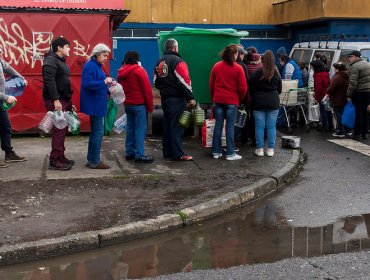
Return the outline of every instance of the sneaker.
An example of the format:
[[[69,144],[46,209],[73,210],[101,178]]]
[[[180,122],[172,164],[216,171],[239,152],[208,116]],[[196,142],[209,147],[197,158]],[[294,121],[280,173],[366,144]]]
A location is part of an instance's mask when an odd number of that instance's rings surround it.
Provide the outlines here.
[[[151,163],[155,160],[153,158],[148,156],[145,156],[141,158],[135,158],[135,163]]]
[[[66,170],[70,170],[72,166],[71,164],[67,164],[67,163],[61,160],[57,160],[59,161],[50,161],[48,169],[49,168],[51,170],[59,170],[63,171]]]
[[[62,159],[65,163],[70,164],[72,167],[74,165],[75,161],[73,160],[68,159],[64,156],[63,155]]]
[[[86,164],[86,166],[92,169],[108,169],[112,168],[108,165],[102,162],[99,163],[95,165],[92,165],[89,163]]]
[[[263,157],[264,156],[264,152],[263,148],[259,148],[255,150],[255,155],[260,156],[258,157]]]
[[[0,161],[0,168],[5,168],[9,166],[9,165],[4,162],[5,161]]]
[[[189,155],[184,154],[181,158],[176,158],[173,160],[182,161],[192,161],[193,159],[193,157]]]
[[[345,134],[343,133],[338,133],[336,132],[331,135],[334,137],[340,137],[341,138],[345,137]]]
[[[22,162],[27,160],[25,157],[21,157],[17,155],[13,150],[12,152],[6,153],[5,158],[5,162]]]
[[[222,157],[222,153],[213,153],[213,157],[214,159],[218,159]]]
[[[274,149],[268,148],[266,151],[266,155],[270,157],[274,156]]]
[[[234,152],[239,152],[239,148],[235,147],[234,148]],[[225,147],[223,150],[226,154],[227,150]]]
[[[239,154],[235,154],[231,156],[226,156],[226,160],[231,160],[229,161],[238,160],[242,159],[242,156],[238,155]]]

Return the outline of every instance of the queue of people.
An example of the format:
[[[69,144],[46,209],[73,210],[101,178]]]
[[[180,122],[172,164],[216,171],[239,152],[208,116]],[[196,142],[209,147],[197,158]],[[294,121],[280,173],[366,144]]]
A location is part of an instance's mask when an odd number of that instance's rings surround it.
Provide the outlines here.
[[[209,84],[215,119],[212,150],[213,158],[218,159],[222,157],[222,133],[225,122],[226,140],[226,160],[238,160],[243,157],[236,153],[235,136],[240,134],[241,142],[246,143],[250,137],[257,156],[273,156],[276,143],[276,126],[279,110],[283,79],[298,79],[298,88],[307,84],[307,66],[301,62],[297,63],[288,56],[284,48],[280,48],[277,53],[279,64],[275,64],[274,54],[269,50],[261,56],[253,46],[245,50],[242,45],[230,44],[220,53],[221,61],[217,62],[211,70]],[[332,104],[337,124],[336,132],[332,136],[342,137],[349,133],[348,129],[342,126],[341,117],[347,99],[352,99],[356,108],[356,121],[354,131],[354,138],[367,139],[367,113],[370,95],[370,64],[363,60],[359,51],[353,51],[350,55],[350,76],[346,70],[346,64],[338,62],[334,64],[335,74],[330,81],[326,57],[322,55],[316,57],[310,64],[313,70],[315,98],[320,105],[322,130],[326,132],[329,128],[328,120],[330,117],[321,101],[328,95]],[[158,61],[154,69],[154,85],[160,92],[163,115],[163,131],[162,152],[164,158],[182,161],[190,161],[194,158],[184,152],[182,142],[183,129],[178,122],[180,115],[185,109],[196,105],[192,89],[189,71],[186,63],[179,53],[179,43],[174,39],[168,39],[164,46],[164,54]],[[127,117],[125,153],[126,160],[133,160],[137,163],[152,163],[155,159],[145,153],[144,144],[147,131],[147,114],[153,111],[153,96],[148,74],[140,63],[140,54],[135,51],[128,51],[118,72],[117,80],[122,86],[126,95],[124,104]],[[107,112],[108,89],[114,80],[105,74],[102,67],[108,60],[111,50],[106,44],[99,43],[93,49],[82,71],[80,94],[81,111],[90,117],[90,135],[88,145],[86,166],[93,169],[108,169],[111,167],[100,160],[100,153],[104,128],[104,117]],[[49,111],[69,111],[76,109],[72,103],[73,93],[70,78],[70,71],[66,61],[70,52],[70,43],[65,37],[56,37],[51,44],[51,50],[46,54],[42,69],[44,106]],[[60,129],[53,126],[49,161],[49,169],[58,170],[70,170],[75,162],[66,157],[64,144],[67,128]],[[27,160],[15,154],[11,145],[10,123],[7,111],[0,109],[0,124],[1,146],[5,153],[5,162],[0,160],[0,168],[7,167],[7,162]],[[0,100],[12,104],[17,98],[4,94],[5,75],[23,77],[0,57]],[[248,112],[247,124],[248,130],[234,131],[234,126],[239,106],[245,106]],[[267,130],[267,149],[265,150],[264,135]],[[0,48],[0,56],[4,52]]]

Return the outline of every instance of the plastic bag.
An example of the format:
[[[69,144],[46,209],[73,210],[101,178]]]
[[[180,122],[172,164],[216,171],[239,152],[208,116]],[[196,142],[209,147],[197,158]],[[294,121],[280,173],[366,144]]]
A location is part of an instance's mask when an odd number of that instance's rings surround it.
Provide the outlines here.
[[[107,103],[107,112],[105,117],[104,118],[104,135],[109,135],[114,125],[115,120],[118,109],[118,105],[111,99],[109,99]]]
[[[349,100],[345,106],[344,109],[342,117],[342,124],[347,127],[349,128],[353,128],[355,123],[355,108],[351,100]]]
[[[203,126],[201,130],[202,134],[202,145],[205,147],[212,147],[213,135],[213,133],[215,125],[215,119],[206,119]],[[222,144],[222,146],[226,146],[226,134],[225,127],[226,123],[224,120],[224,125],[223,127],[221,140]]]
[[[5,83],[5,94],[8,95],[16,97],[22,95],[24,91],[25,85],[24,81],[22,78],[18,77],[13,77],[11,78],[6,80]]]

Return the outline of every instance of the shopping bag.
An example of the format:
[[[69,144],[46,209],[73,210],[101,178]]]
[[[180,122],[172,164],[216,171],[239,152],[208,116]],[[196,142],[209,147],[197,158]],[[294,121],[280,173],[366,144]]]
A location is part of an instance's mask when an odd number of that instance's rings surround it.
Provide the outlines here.
[[[342,117],[342,124],[347,127],[349,128],[353,128],[355,123],[355,108],[351,100],[349,100],[345,106],[344,109]]]
[[[215,119],[206,119],[203,126],[201,131],[202,133],[202,145],[205,147],[212,147],[213,131],[214,131],[215,123]],[[225,126],[226,122],[224,122],[224,123],[221,140],[222,142],[222,146],[226,146],[226,135]]]
[[[109,135],[114,125],[115,120],[118,109],[118,105],[111,99],[109,99],[107,103],[107,112],[105,117],[104,118],[104,135]]]

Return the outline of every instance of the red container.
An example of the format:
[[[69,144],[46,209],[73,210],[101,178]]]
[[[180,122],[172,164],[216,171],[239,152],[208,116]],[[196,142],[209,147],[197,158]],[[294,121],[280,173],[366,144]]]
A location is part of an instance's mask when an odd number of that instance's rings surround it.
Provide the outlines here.
[[[28,85],[22,95],[17,97],[18,101],[16,106],[9,111],[12,127],[15,132],[33,132],[38,131],[37,125],[46,113],[43,103],[42,94],[42,72],[43,54],[49,50],[51,37],[63,36],[71,42],[70,56],[67,61],[71,71],[71,81],[74,94],[72,100],[79,112],[80,102],[80,89],[81,71],[93,47],[98,43],[104,43],[111,47],[112,43],[111,37],[113,24],[117,24],[117,17],[121,23],[129,11],[124,10],[120,13],[116,10],[96,10],[97,8],[104,9],[104,7],[98,7],[95,3],[107,3],[107,9],[118,9],[117,2],[123,7],[123,1],[92,1],[91,13],[87,13],[85,9],[80,13],[76,10],[66,10],[72,13],[59,10],[42,9],[37,12],[31,12],[21,3],[22,2],[35,2],[26,0],[13,5],[23,8],[16,9],[10,13],[0,11],[0,45],[4,50],[4,59],[28,80]],[[81,131],[89,131],[89,123],[88,116],[79,113],[81,124]],[[105,64],[104,69],[105,73],[109,75],[109,64]],[[0,5],[5,7],[4,1],[0,0]]]

